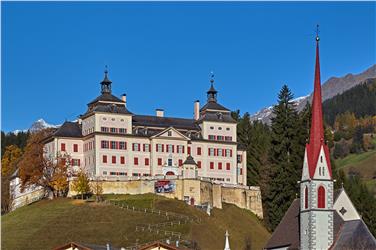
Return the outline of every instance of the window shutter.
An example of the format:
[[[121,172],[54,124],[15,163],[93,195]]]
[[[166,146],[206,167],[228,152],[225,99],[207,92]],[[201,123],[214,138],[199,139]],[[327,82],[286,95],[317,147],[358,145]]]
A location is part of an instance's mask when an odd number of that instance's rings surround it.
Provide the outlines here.
[[[78,159],[78,166],[80,166],[80,159]]]
[[[232,157],[232,149],[230,149],[230,157]]]
[[[185,146],[182,146],[182,152],[184,155],[185,151],[184,153],[185,149]]]
[[[145,153],[145,144],[143,144],[143,150]]]
[[[210,156],[210,148],[208,148],[208,156]]]
[[[155,151],[158,152],[158,144],[156,144],[156,148]]]
[[[164,144],[162,144],[162,152],[164,152]]]
[[[191,153],[191,148],[189,147],[187,147],[187,151],[190,156]]]
[[[172,145],[172,153],[174,153],[175,145]]]

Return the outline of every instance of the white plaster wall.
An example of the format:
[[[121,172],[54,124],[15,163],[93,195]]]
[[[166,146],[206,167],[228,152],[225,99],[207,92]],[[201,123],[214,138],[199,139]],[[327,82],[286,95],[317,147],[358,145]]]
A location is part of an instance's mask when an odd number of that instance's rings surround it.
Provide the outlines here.
[[[119,128],[125,128],[127,132],[125,133],[130,134],[132,133],[132,115],[120,114],[97,113],[96,113],[95,116],[95,121],[96,126],[95,127],[95,131],[101,132],[101,127],[107,127],[112,128],[110,127]]]
[[[94,132],[95,128],[95,116],[93,115],[90,116],[82,120],[82,133],[84,136],[93,132]]]
[[[219,136],[217,135],[227,136],[231,136],[233,142],[236,142],[237,137],[236,127],[236,123],[213,122],[207,121],[203,121],[202,124],[202,130],[201,132],[204,139],[209,139],[208,136],[210,135],[214,135]],[[231,130],[227,130],[228,127]],[[218,128],[222,128],[221,130]],[[210,128],[213,127],[213,129]]]

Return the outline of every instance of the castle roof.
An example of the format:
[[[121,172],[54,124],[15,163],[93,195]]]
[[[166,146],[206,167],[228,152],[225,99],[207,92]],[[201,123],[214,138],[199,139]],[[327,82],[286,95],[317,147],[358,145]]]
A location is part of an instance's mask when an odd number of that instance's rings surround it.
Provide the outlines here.
[[[52,136],[63,137],[74,137],[78,138],[82,137],[82,131],[80,126],[77,122],[73,122],[65,121],[52,135]]]
[[[156,127],[173,127],[177,129],[198,130],[199,130],[199,128],[194,119],[177,118],[171,117],[164,117],[145,115],[134,115],[132,118],[132,124],[135,126]]]
[[[194,158],[190,155],[189,154],[183,164],[197,165],[195,161],[194,162]]]

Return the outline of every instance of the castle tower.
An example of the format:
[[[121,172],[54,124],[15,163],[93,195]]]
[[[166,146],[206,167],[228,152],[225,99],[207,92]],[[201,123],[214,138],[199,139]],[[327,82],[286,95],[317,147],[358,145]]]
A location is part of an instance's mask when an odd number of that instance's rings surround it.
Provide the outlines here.
[[[324,139],[324,133],[322,107],[320,72],[319,57],[319,37],[317,33],[316,40],[316,58],[315,71],[314,90],[312,102],[312,112],[310,134],[309,142],[306,146],[305,151],[302,175],[300,186],[300,249],[327,249],[333,244],[333,183],[330,159],[329,149]]]

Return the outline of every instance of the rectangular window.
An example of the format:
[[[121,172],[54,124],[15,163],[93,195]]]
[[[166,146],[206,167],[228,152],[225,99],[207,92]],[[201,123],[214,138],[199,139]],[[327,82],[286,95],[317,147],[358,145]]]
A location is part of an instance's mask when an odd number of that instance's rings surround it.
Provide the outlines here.
[[[112,127],[110,129],[111,134],[112,133],[117,133],[117,129]]]
[[[66,148],[65,145],[66,147],[65,143],[61,143],[61,151],[66,151]]]
[[[158,158],[158,166],[161,166],[162,164],[162,158]]]
[[[188,155],[191,155],[191,147],[188,147],[187,150]]]
[[[78,152],[78,144],[73,144],[73,152]]]
[[[223,156],[223,150],[222,149],[218,149],[218,156]]]
[[[145,166],[149,166],[149,158],[145,158]]]
[[[222,141],[224,140],[224,137],[222,136],[217,136],[217,140]]]
[[[209,140],[215,140],[215,135],[210,135],[208,136]]]
[[[116,141],[112,141],[110,142],[111,148],[112,149],[117,149],[117,145]]]
[[[126,148],[126,142],[122,141],[120,142],[119,143],[119,149],[125,150]]]
[[[169,144],[167,144],[167,152],[169,153],[173,153],[173,145]]]
[[[136,157],[134,157],[134,165],[138,165],[138,158]]]
[[[125,157],[123,156],[120,157],[120,162],[121,164],[125,164]]]
[[[201,168],[201,161],[199,161],[197,162],[198,168]]]
[[[124,134],[126,134],[126,129],[124,128],[119,128],[119,133]]]
[[[116,156],[112,156],[112,164],[116,164]]]
[[[157,144],[156,147],[156,151],[159,152],[163,152],[163,147],[162,146],[164,145],[160,144]]]
[[[218,164],[218,169],[221,170],[222,168],[222,163],[220,161]]]
[[[178,161],[178,165],[181,166],[183,165],[183,163],[182,159],[179,159]]]
[[[230,136],[225,136],[225,141],[232,141],[232,137]]]
[[[243,169],[241,167],[240,171],[240,175],[243,175]]]
[[[210,162],[210,169],[214,169],[214,162]]]
[[[109,128],[107,127],[101,127],[101,132],[109,132]]]
[[[109,142],[107,141],[103,141],[102,139],[101,144],[101,148],[107,149],[109,146]]]
[[[133,143],[132,145],[133,151],[140,151],[140,144],[138,143]]]
[[[201,155],[201,147],[198,147],[197,150],[197,155]]]
[[[102,161],[103,163],[107,163],[107,155],[103,155],[102,157]]]
[[[230,170],[230,163],[226,163],[226,170]]]
[[[209,156],[214,156],[214,148],[209,148]]]
[[[242,158],[241,155],[237,155],[237,162],[240,163],[242,162]]]
[[[150,152],[150,144],[144,144],[144,152]]]

